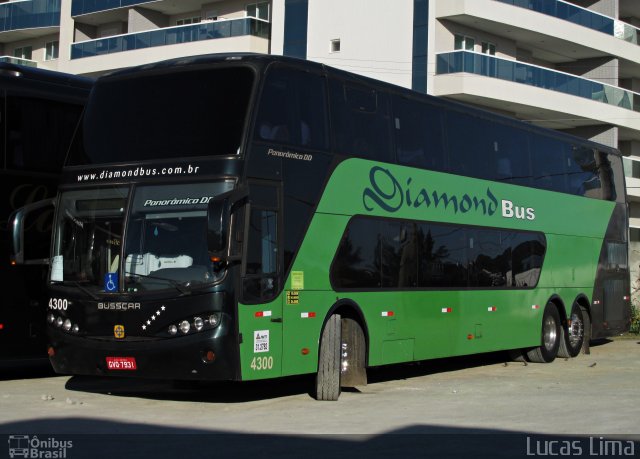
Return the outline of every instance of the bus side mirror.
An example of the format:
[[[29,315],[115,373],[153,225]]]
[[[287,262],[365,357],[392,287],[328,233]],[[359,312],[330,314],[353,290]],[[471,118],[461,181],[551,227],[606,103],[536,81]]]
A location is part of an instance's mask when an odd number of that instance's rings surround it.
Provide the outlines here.
[[[9,228],[11,235],[11,246],[10,265],[38,264],[48,264],[48,258],[33,260],[25,260],[25,222],[28,216],[34,212],[41,211],[46,208],[55,206],[55,199],[47,199],[24,206],[18,209],[11,214],[9,218]]]
[[[242,188],[225,193],[214,198],[208,203],[207,220],[207,241],[210,260],[216,262],[229,261],[229,247],[230,243],[229,238],[231,222],[231,215],[239,206],[244,205],[247,201],[247,190]]]
[[[228,237],[228,232],[230,217],[230,203],[229,196],[213,199],[208,204],[207,222],[208,226],[207,231],[207,240],[209,253],[212,260],[215,258],[221,259],[225,259],[227,255]]]

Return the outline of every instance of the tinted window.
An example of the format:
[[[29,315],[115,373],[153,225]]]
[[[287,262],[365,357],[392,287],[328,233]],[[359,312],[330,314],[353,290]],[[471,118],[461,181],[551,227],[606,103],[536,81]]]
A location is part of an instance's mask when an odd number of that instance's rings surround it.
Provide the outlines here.
[[[591,197],[600,197],[600,180],[598,174],[598,170],[595,159],[595,150],[578,147],[573,147],[571,155],[567,157],[567,179],[568,191],[573,194],[584,195],[592,195]]]
[[[497,122],[492,124],[489,131],[492,137],[489,140],[491,152],[488,157],[494,161],[493,169],[490,175],[491,179],[503,182],[526,186],[531,186],[531,166],[529,149],[530,135],[527,131],[515,128]]]
[[[276,188],[253,184],[250,189],[251,210],[248,223],[249,227],[248,238],[246,242],[246,266],[243,279],[244,295],[243,300],[248,302],[259,301],[266,301],[274,297],[279,289],[278,277],[279,265],[279,247],[278,212],[278,197]]]
[[[446,167],[443,143],[443,111],[440,107],[401,97],[394,97],[394,122],[396,137],[396,154],[399,163],[439,171],[445,171]]]
[[[239,151],[250,99],[252,93],[253,73],[249,68],[220,68],[216,69],[146,74],[139,73],[134,76],[116,77],[100,80],[94,87],[83,122],[83,136],[76,139],[83,142],[84,154],[72,156],[71,164],[90,164],[124,162],[158,159],[220,155],[235,155]]]
[[[600,153],[601,164],[605,164],[600,173],[600,176],[603,183],[603,190],[607,190],[604,194],[604,199],[614,200],[618,202],[625,202],[624,174],[623,169],[622,158],[614,155],[608,155],[605,153]]]
[[[387,289],[436,288],[530,288],[537,284],[542,266],[546,244],[543,234],[412,221],[389,220],[361,217],[355,217],[349,223],[335,257],[331,270],[331,280],[336,289],[375,289],[381,287]]]
[[[323,77],[310,73],[279,66],[271,69],[267,77],[262,93],[254,138],[260,140],[299,146],[304,148],[319,149],[327,149],[327,142],[326,90]]]
[[[567,160],[572,154],[572,149],[571,145],[556,139],[544,136],[532,136],[532,142],[533,186],[539,188],[555,191],[565,192],[569,191],[566,182]]]
[[[456,174],[488,179],[494,177],[496,166],[496,149],[495,140],[492,132],[494,125],[489,120],[457,111],[449,111],[447,115],[446,129],[450,160],[449,160],[451,171]]]
[[[50,100],[15,97],[8,97],[6,115],[6,148],[7,167],[15,169],[54,172],[59,172],[65,159],[68,150],[82,110],[82,106],[66,104]]]
[[[540,236],[535,235],[524,233],[512,233],[510,237],[512,272],[511,278],[508,281],[508,285],[515,287],[531,287],[536,285],[539,277],[545,250],[544,239]]]
[[[380,221],[364,219],[353,219],[347,229],[332,266],[332,276],[337,288],[377,288],[381,286],[380,259]]]
[[[371,88],[337,80],[332,80],[330,85],[331,117],[335,148],[340,153],[383,161],[391,161],[390,120],[386,95]]]
[[[468,270],[467,251],[466,230],[462,227],[457,227],[448,225],[426,224],[421,224],[420,228],[424,238],[421,250],[418,254],[420,261],[420,270],[419,287],[466,287],[468,280]]]
[[[508,233],[492,230],[474,229],[469,236],[469,285],[476,287],[497,287],[506,286],[507,282],[507,277],[510,273],[511,265],[511,253],[510,246],[508,242]]]

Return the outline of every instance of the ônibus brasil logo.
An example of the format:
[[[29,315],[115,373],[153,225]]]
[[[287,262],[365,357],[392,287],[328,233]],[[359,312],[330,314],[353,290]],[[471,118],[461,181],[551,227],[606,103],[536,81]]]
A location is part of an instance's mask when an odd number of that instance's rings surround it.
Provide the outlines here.
[[[16,458],[20,457],[27,458],[41,458],[60,459],[67,458],[67,450],[73,448],[73,442],[70,440],[59,440],[50,437],[42,439],[37,436],[23,435],[10,435],[8,439],[9,458]]]

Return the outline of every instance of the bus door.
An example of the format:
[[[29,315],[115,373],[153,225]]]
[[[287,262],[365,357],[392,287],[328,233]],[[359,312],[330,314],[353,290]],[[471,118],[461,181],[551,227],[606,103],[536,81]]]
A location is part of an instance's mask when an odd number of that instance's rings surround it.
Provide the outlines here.
[[[245,229],[245,250],[242,266],[242,302],[240,316],[245,318],[240,324],[243,337],[243,379],[249,379],[281,375],[282,339],[282,301],[279,297],[282,287],[282,236],[281,189],[280,184],[266,181],[249,181],[249,211],[245,213],[248,219]],[[247,375],[247,364],[250,368]]]

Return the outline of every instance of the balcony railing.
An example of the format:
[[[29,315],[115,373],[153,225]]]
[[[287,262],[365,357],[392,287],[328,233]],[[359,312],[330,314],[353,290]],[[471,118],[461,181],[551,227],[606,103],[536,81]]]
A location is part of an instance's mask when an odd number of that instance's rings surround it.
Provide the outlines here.
[[[250,35],[265,38],[269,38],[270,28],[270,22],[250,17],[246,18],[205,22],[184,26],[171,27],[92,40],[71,44],[71,59],[75,59],[154,47],[222,38],[236,37]]]
[[[561,0],[495,0],[497,1],[528,9],[574,23],[578,25],[602,32],[635,44],[640,44],[638,38],[640,30],[631,25],[615,19]]]
[[[26,29],[50,27],[59,27],[60,23],[60,6],[61,0],[24,0],[0,4],[0,32]]]
[[[32,60],[24,59],[11,56],[0,56],[0,62],[14,64],[31,67],[37,67],[37,62]]]
[[[72,10],[71,15],[75,17],[76,16],[102,11],[132,6],[146,3],[150,3],[159,0],[72,0]]]
[[[437,66],[436,71],[438,75],[464,72],[524,84],[593,100],[635,111],[640,112],[640,94],[613,86],[580,77],[570,74],[516,61],[497,58],[493,56],[466,51],[457,51],[448,53],[437,54]]]

